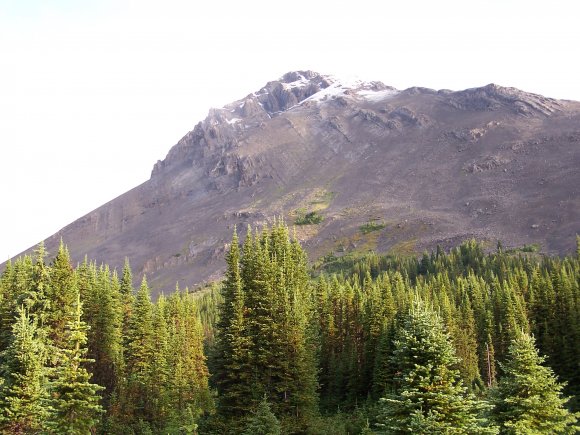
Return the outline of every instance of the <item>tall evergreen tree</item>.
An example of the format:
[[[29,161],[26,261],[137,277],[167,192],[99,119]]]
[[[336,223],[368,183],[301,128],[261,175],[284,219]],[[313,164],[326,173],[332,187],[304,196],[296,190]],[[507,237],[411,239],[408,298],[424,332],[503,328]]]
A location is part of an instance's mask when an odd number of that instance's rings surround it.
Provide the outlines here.
[[[288,230],[281,222],[254,237],[249,231],[240,256],[237,238],[235,234],[227,258],[228,267],[223,288],[223,300],[216,338],[218,353],[216,380],[220,394],[219,408],[224,416],[242,416],[255,406],[265,393],[270,397],[273,408],[280,417],[296,419],[296,425],[304,424],[309,415],[315,412],[317,403],[316,363],[314,357],[312,306],[314,299],[308,280],[305,254],[297,242],[290,242]]]
[[[36,321],[38,328],[44,328],[50,306],[50,302],[48,295],[50,292],[50,269],[45,263],[45,258],[47,254],[44,244],[41,242],[35,251],[35,258],[30,279],[27,280],[26,286],[22,288],[18,295],[17,305],[25,307],[31,319]]]
[[[123,399],[123,414],[125,421],[137,423],[140,418],[148,423],[153,420],[152,410],[153,411],[151,391],[155,379],[151,369],[151,363],[154,359],[155,350],[153,324],[153,307],[150,296],[150,290],[145,276],[143,278],[141,285],[136,295],[132,309],[132,314],[128,329],[127,346],[125,356],[125,365],[127,384]]]
[[[111,274],[109,267],[104,264],[97,269],[94,263],[88,264],[85,260],[77,270],[77,282],[81,293],[83,308],[83,318],[88,326],[86,334],[88,351],[85,366],[92,375],[92,382],[106,388],[98,392],[102,398],[102,406],[110,411],[117,410],[117,403],[112,405],[111,401],[117,401],[120,395],[119,384],[123,382],[122,369],[122,349],[120,328],[121,324],[119,301],[119,284],[115,273]]]
[[[36,433],[44,429],[46,421],[50,411],[48,404],[46,357],[46,350],[35,321],[30,318],[25,308],[19,308],[18,316],[13,326],[13,332],[12,341],[9,346],[0,356],[2,363],[0,370],[2,382],[0,389],[0,429],[2,433],[13,434]]]
[[[220,315],[216,335],[217,370],[215,374],[216,383],[220,394],[218,405],[220,413],[225,416],[238,416],[247,413],[251,407],[249,399],[251,395],[251,369],[249,365],[249,340],[246,328],[245,296],[240,267],[239,239],[235,230],[230,248],[226,256],[227,271],[221,290],[223,301],[219,307]],[[253,239],[249,230],[245,246],[249,245]]]
[[[65,329],[69,323],[74,321],[76,316],[74,306],[77,299],[78,289],[76,285],[74,272],[70,260],[70,256],[67,248],[61,239],[57,254],[52,263],[49,271],[50,281],[50,285],[47,290],[46,297],[50,302],[45,321],[45,325],[47,333],[52,345],[58,348],[64,347],[67,340]]]
[[[484,427],[485,420],[478,415],[486,406],[466,392],[466,388],[462,386],[458,370],[455,368],[458,362],[449,334],[445,331],[441,319],[421,301],[417,300],[410,310],[395,340],[395,348],[392,359],[397,368],[395,393],[382,400],[382,411],[379,423],[386,433],[402,434],[413,433],[439,433],[460,434],[497,433],[493,427]]]
[[[16,277],[19,269],[21,269],[24,262],[21,258],[13,265],[10,259],[7,263],[4,271],[0,277],[0,353],[7,348],[11,340],[12,330],[17,304],[17,297],[18,287],[16,283]],[[31,257],[24,257],[29,260]]]
[[[170,408],[169,400],[170,378],[170,370],[168,358],[169,350],[169,333],[166,318],[166,307],[167,303],[165,297],[162,293],[153,307],[153,357],[150,362],[151,382],[149,393],[152,411],[151,412],[153,418],[152,423],[153,427],[161,428],[165,426],[169,418]]]
[[[493,402],[495,406],[492,414],[494,419],[500,427],[501,433],[510,434],[575,434],[580,428],[576,424],[578,415],[567,410],[565,406],[569,398],[564,398],[561,393],[563,385],[558,383],[556,378],[551,369],[543,365],[545,359],[537,354],[534,337],[522,332],[510,345],[507,362],[500,364],[504,373],[493,393]]]
[[[123,269],[120,284],[120,301],[122,309],[122,337],[128,337],[128,327],[131,316],[134,298],[133,276],[128,258],[126,258]]]
[[[204,412],[213,410],[213,403],[208,384],[209,375],[203,348],[203,331],[199,317],[197,305],[192,294],[181,294],[177,290],[168,300],[166,314],[169,325],[169,341],[167,357],[167,363],[169,367],[167,393],[169,397],[172,424],[179,426],[185,424],[190,428],[196,425],[199,418]]]
[[[60,350],[60,361],[55,370],[54,379],[50,386],[52,412],[47,426],[52,432],[60,434],[89,434],[98,421],[103,409],[99,403],[100,398],[97,392],[104,388],[90,382],[91,375],[83,365],[89,361],[85,358],[87,351],[87,338],[86,334],[87,326],[81,318],[82,311],[80,298],[77,294],[75,314],[75,319],[69,322],[65,335],[65,347]]]
[[[249,420],[242,435],[281,435],[281,428],[280,423],[276,416],[272,412],[269,404],[265,396],[264,399],[259,403],[257,408]]]

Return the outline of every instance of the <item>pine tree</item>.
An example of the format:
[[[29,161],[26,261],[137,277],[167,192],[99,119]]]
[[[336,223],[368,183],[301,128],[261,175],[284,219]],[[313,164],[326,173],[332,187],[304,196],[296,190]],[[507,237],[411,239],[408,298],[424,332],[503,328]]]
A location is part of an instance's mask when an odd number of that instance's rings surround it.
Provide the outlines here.
[[[132,309],[132,315],[128,327],[127,347],[125,354],[125,361],[127,384],[123,399],[123,416],[126,422],[137,422],[140,418],[147,423],[153,420],[151,390],[155,381],[151,368],[151,363],[154,358],[153,308],[150,296],[150,290],[145,276],[143,278],[141,285],[136,295]]]
[[[45,263],[45,258],[47,254],[43,243],[41,242],[35,251],[35,257],[34,264],[31,271],[31,276],[20,290],[17,301],[18,306],[23,306],[32,320],[35,320],[38,328],[44,328],[50,306],[50,302],[48,295],[50,292],[50,269]]]
[[[124,432],[123,425],[127,416],[122,414],[124,405],[123,403],[127,390],[127,378],[126,355],[129,337],[129,327],[134,301],[134,296],[133,277],[128,258],[125,258],[121,279],[118,286],[118,291],[114,291],[111,298],[104,298],[110,300],[111,304],[109,310],[109,314],[101,315],[101,311],[98,312],[96,318],[105,320],[113,314],[111,320],[115,320],[109,323],[110,327],[111,337],[117,339],[110,342],[116,346],[109,349],[117,351],[110,355],[116,358],[109,360],[115,364],[110,368],[114,368],[115,376],[111,378],[111,382],[107,386],[110,393],[109,420],[109,424],[120,432]]]
[[[165,313],[166,307],[166,298],[162,293],[158,299],[157,303],[153,306],[153,343],[154,349],[153,358],[150,362],[151,366],[151,372],[150,399],[152,411],[153,423],[153,427],[164,427],[168,420],[170,411],[169,396],[169,386],[170,368],[168,363],[169,343],[169,335]]]
[[[115,392],[122,377],[121,311],[119,297],[119,284],[115,273],[112,277],[108,266],[104,265],[97,271],[95,266],[88,272],[91,276],[87,284],[86,277],[79,277],[79,281],[83,284],[85,296],[83,304],[83,308],[89,327],[87,334],[88,342],[88,366],[93,376],[93,381],[106,388],[102,392],[104,406],[108,406],[110,397]],[[81,273],[86,275],[86,270]]]
[[[316,412],[317,393],[314,328],[312,303],[314,299],[307,273],[305,253],[296,241],[290,241],[287,228],[278,222],[274,227],[254,237],[249,231],[240,255],[235,234],[226,260],[228,264],[216,340],[218,358],[216,362],[216,381],[220,395],[219,403],[220,415],[228,417],[241,417],[256,405],[265,393],[270,398],[274,411],[283,418],[296,418],[295,426],[304,425],[309,416]]]
[[[494,404],[493,417],[501,429],[501,433],[510,434],[543,434],[547,433],[556,434],[574,434],[580,427],[575,425],[578,415],[570,412],[564,407],[569,399],[561,396],[563,385],[558,383],[556,378],[551,369],[543,365],[545,358],[538,355],[533,337],[525,333],[520,333],[519,337],[513,340],[508,352],[508,358],[506,362],[500,365],[504,373],[492,395]]]
[[[18,311],[18,316],[13,326],[12,341],[7,349],[0,354],[1,365],[0,374],[3,381],[0,390],[0,432],[14,434],[35,433],[42,430],[49,414],[47,385],[46,350],[35,321],[31,320],[26,309],[21,307]]]
[[[360,435],[374,435],[375,433],[371,428],[369,423],[368,418],[365,425],[362,429],[360,433]]]
[[[220,394],[218,405],[221,416],[240,416],[247,412],[251,406],[250,400],[251,394],[251,385],[248,349],[249,345],[246,328],[245,297],[240,267],[240,260],[239,243],[237,233],[234,231],[230,249],[226,257],[227,268],[225,280],[221,290],[223,301],[219,308],[220,314],[216,335],[217,370],[215,374],[216,383]],[[245,245],[247,246],[254,241],[249,231]]]
[[[169,324],[169,342],[167,358],[167,363],[170,369],[169,376],[168,394],[171,406],[171,417],[174,425],[180,426],[185,424],[190,430],[196,424],[199,417],[205,412],[213,410],[213,404],[209,389],[208,382],[209,375],[203,350],[203,330],[199,318],[198,309],[194,299],[194,295],[186,293],[180,294],[177,289],[167,303],[167,317]]]
[[[11,341],[12,327],[15,315],[17,298],[16,295],[17,290],[16,281],[17,272],[23,263],[21,258],[13,265],[10,259],[6,264],[5,269],[0,278],[0,352],[6,349]],[[31,257],[25,257],[29,259]]]
[[[54,379],[50,386],[51,397],[50,401],[53,410],[48,423],[48,428],[55,433],[62,434],[89,434],[98,421],[103,410],[99,403],[100,398],[98,392],[104,388],[90,382],[91,374],[87,372],[84,364],[90,361],[85,358],[87,351],[86,323],[81,320],[82,309],[80,299],[77,293],[75,319],[68,324],[65,334],[65,347],[60,350],[60,361],[55,370]]]
[[[459,369],[462,378],[470,389],[477,390],[482,386],[482,382],[478,366],[477,343],[474,315],[469,298],[465,292],[464,291],[457,316],[457,324],[453,332],[454,339],[457,355],[460,360]]]
[[[281,427],[279,421],[272,411],[266,397],[264,397],[251,417],[242,435],[281,435]]]
[[[77,299],[78,289],[75,282],[75,275],[71,264],[68,250],[61,239],[57,254],[50,268],[50,285],[47,290],[46,297],[50,302],[45,321],[45,325],[51,344],[57,348],[62,348],[67,340],[65,329],[69,323],[74,321],[76,316],[74,306]]]
[[[122,308],[122,336],[127,337],[128,326],[131,316],[132,308],[134,301],[133,276],[128,258],[126,258],[123,269],[120,284],[120,301]]]
[[[434,312],[426,307],[424,302],[417,300],[413,305],[396,337],[392,362],[398,369],[395,377],[396,393],[381,400],[382,408],[379,424],[387,433],[403,434],[410,433],[446,433],[461,434],[496,433],[494,428],[482,426],[486,422],[477,415],[484,409],[485,405],[466,392],[466,388],[461,385],[459,373],[455,368],[458,362],[449,334],[445,331],[441,320]]]

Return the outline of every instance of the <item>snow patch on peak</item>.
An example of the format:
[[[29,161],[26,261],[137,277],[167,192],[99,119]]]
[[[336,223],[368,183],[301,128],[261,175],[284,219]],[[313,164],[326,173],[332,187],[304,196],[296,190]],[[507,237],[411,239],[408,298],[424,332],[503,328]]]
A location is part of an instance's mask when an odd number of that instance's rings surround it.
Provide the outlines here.
[[[335,97],[348,92],[351,88],[348,86],[346,86],[339,82],[336,82],[316,93],[303,101],[310,101],[321,102],[329,98]]]
[[[391,88],[386,88],[388,89],[376,90],[371,89],[365,90],[361,90],[357,91],[357,95],[364,98],[369,101],[374,102],[378,102],[396,95],[400,92],[398,90]]]
[[[225,121],[229,124],[231,125],[241,122],[239,121],[243,121],[239,118],[232,118],[228,120]]]
[[[282,82],[282,84],[283,88],[289,90],[297,87],[301,87],[306,86],[310,84],[310,81],[302,76],[301,75],[299,79],[289,83],[286,83]]]
[[[361,97],[371,102],[381,101],[400,92],[394,88],[389,87],[380,82],[371,82],[365,81],[355,76],[342,78],[338,78],[333,76],[322,76],[331,84],[327,88],[323,89],[305,100],[306,101],[322,102],[330,98],[334,98],[341,95],[348,95],[356,97]]]

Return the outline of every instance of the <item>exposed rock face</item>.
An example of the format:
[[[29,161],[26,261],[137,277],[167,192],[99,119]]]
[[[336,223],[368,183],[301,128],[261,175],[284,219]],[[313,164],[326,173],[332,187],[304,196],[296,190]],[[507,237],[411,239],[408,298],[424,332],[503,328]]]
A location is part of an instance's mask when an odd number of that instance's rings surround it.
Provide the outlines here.
[[[530,116],[537,114],[549,115],[561,108],[561,105],[555,100],[538,95],[524,92],[515,88],[503,87],[494,84],[490,84],[480,88],[470,89],[450,94],[449,104],[455,107],[470,110],[487,110],[494,111],[503,108],[508,108],[521,115]]]
[[[155,290],[172,290],[177,280],[183,286],[218,278],[223,270],[223,256],[235,224],[242,235],[247,225],[261,226],[282,215],[291,224],[300,213],[315,211],[325,219],[318,225],[296,227],[297,233],[313,259],[331,253],[374,251],[417,252],[440,244],[448,246],[471,236],[494,244],[499,238],[507,245],[539,243],[544,251],[561,252],[572,251],[580,224],[580,103],[554,100],[515,89],[492,85],[457,92],[415,88],[398,91],[379,82],[344,82],[309,71],[292,72],[231,104],[213,110],[172,148],[165,159],[156,163],[148,181],[76,221],[46,241],[52,252],[62,235],[76,261],[85,256],[120,267],[128,255],[136,275],[146,273]],[[364,235],[358,227],[370,221],[381,221],[381,229]]]

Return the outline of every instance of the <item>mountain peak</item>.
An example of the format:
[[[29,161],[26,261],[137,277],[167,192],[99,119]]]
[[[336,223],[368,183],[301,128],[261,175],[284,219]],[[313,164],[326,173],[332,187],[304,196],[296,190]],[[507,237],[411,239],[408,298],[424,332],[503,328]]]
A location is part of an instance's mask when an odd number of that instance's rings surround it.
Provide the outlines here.
[[[298,70],[287,73],[246,96],[223,107],[213,109],[156,164],[149,181],[74,222],[46,242],[49,249],[55,249],[61,237],[69,242],[74,260],[81,260],[84,255],[121,266],[128,255],[138,274],[146,274],[158,289],[168,289],[167,283],[178,280],[189,284],[218,278],[233,227],[262,226],[281,215],[291,223],[304,214],[314,212],[323,218],[317,225],[297,226],[297,235],[314,259],[334,254],[377,252],[420,252],[438,245],[449,246],[460,239],[503,240],[509,245],[540,244],[543,250],[563,252],[572,248],[580,217],[574,189],[579,182],[580,103],[556,100],[495,84],[459,91],[410,88],[401,92],[385,84]],[[376,229],[368,234],[360,229],[368,226]]]
[[[286,83],[291,83],[301,81],[306,81],[315,80],[324,76],[314,71],[308,70],[299,70],[293,71],[288,72],[282,76],[278,81]]]
[[[344,108],[351,106],[383,104],[399,95],[413,98],[419,95],[439,96],[449,105],[459,110],[476,111],[495,111],[504,109],[524,117],[549,116],[562,108],[562,102],[509,87],[504,87],[493,83],[480,87],[457,91],[443,90],[437,91],[430,89],[415,87],[400,91],[379,81],[366,81],[356,77],[342,77],[321,74],[310,70],[295,70],[286,73],[276,80],[268,82],[265,86],[241,99],[219,108],[210,109],[207,117],[173,147],[164,161],[160,161],[153,167],[152,176],[171,168],[184,165],[189,166],[194,160],[211,155],[218,156],[239,146],[242,139],[274,118],[293,110],[299,110],[317,107],[320,111],[328,103],[337,103]],[[412,112],[408,107],[394,112]]]
[[[454,106],[461,109],[493,111],[505,107],[509,107],[517,113],[526,116],[532,116],[535,114],[540,114],[548,116],[561,109],[561,103],[554,99],[531,93],[512,87],[505,87],[493,83],[481,87],[477,87],[451,93],[452,101],[449,102]]]

